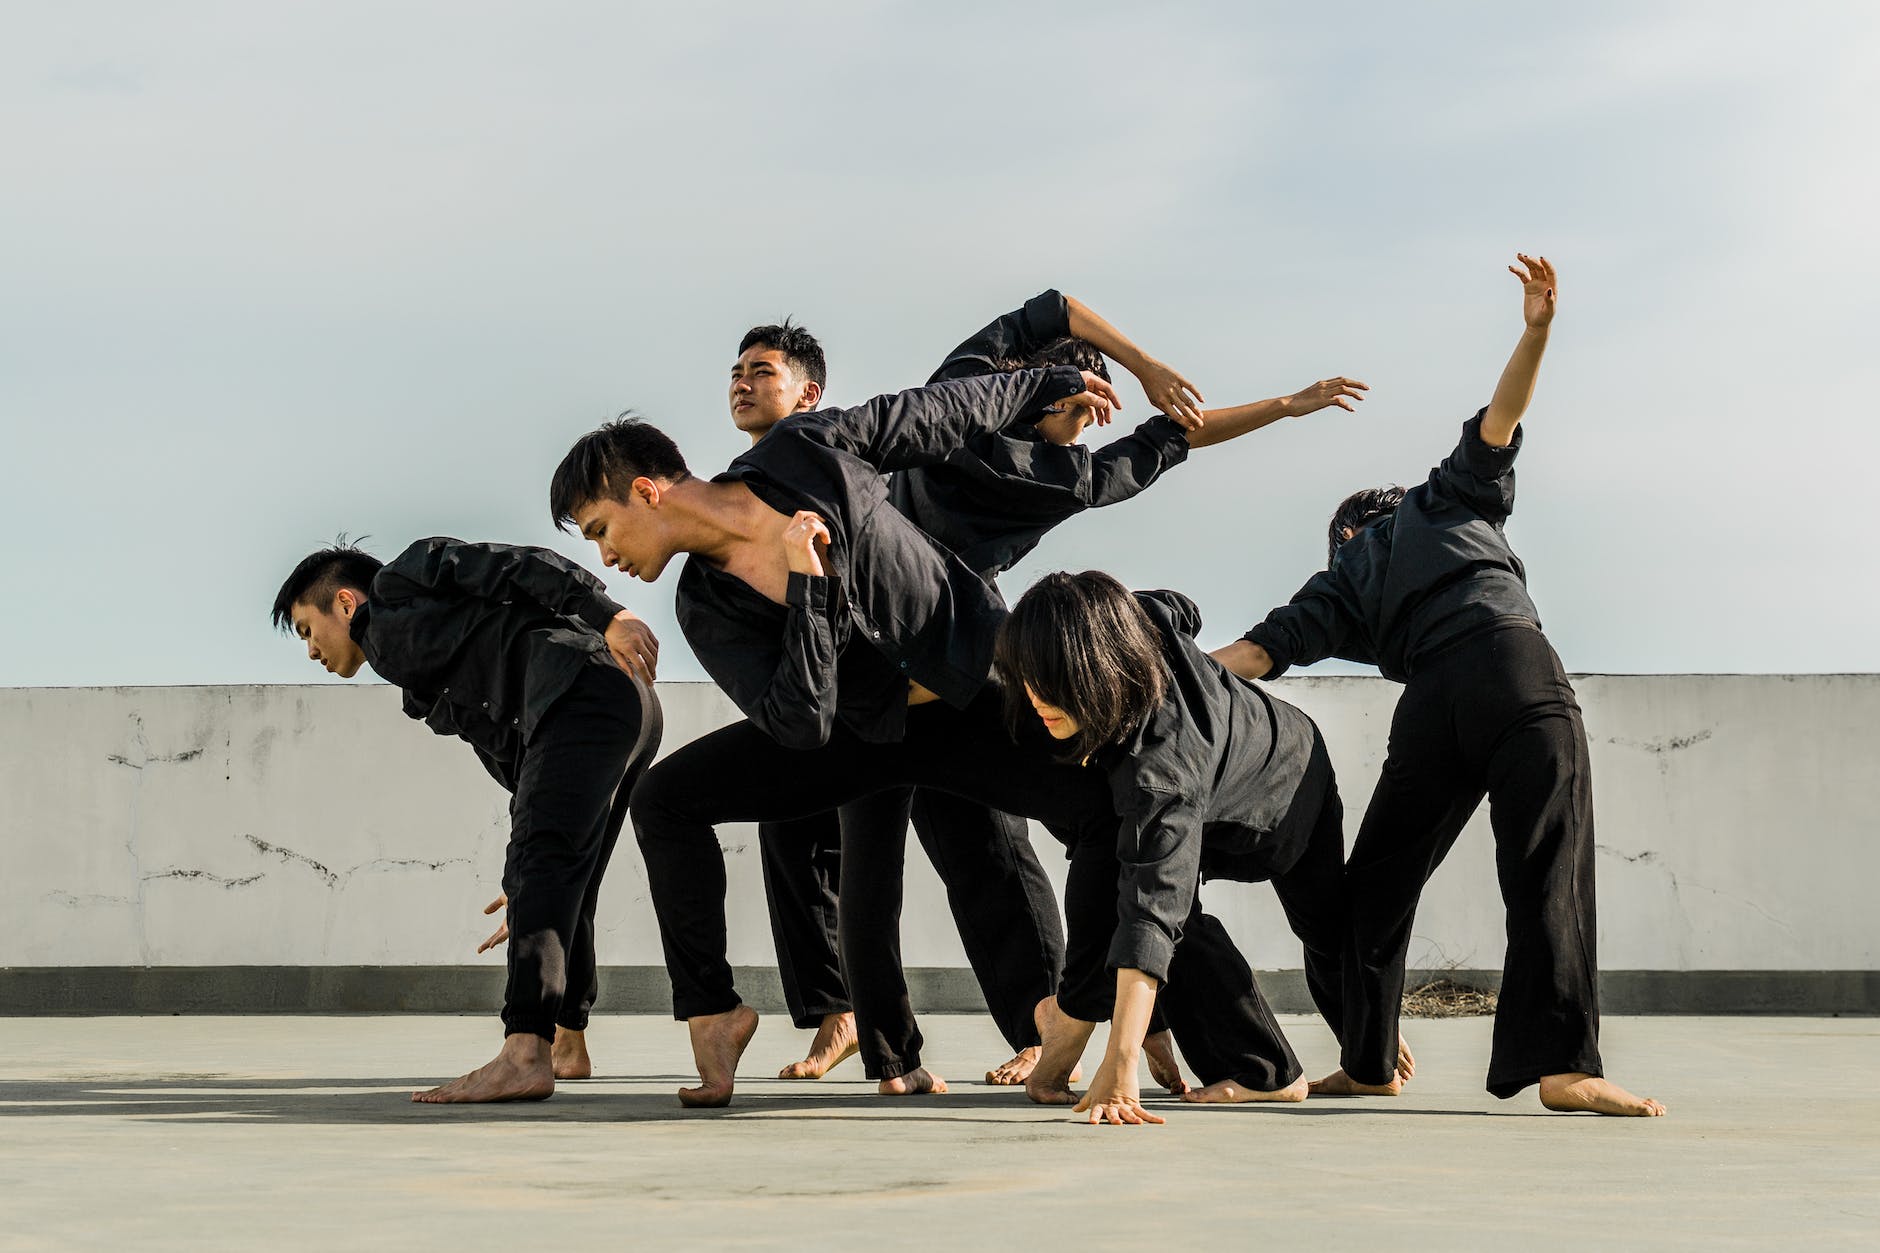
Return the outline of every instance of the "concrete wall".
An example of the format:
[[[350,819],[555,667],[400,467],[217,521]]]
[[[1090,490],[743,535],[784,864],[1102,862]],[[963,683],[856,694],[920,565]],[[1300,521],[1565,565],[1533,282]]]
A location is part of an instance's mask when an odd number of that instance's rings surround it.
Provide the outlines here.
[[[0,690],[0,878],[9,896],[9,925],[0,931],[0,967],[496,965],[473,950],[491,926],[479,910],[496,893],[506,835],[505,796],[458,741],[440,739],[402,716],[392,688],[356,686]],[[1880,676],[1588,676],[1578,680],[1595,761],[1602,967],[1638,971],[1869,971],[1880,967],[1871,885],[1879,880]],[[1478,815],[1430,887],[1418,920],[1412,965],[1497,968],[1501,953],[1500,910],[1485,812]],[[1285,679],[1275,687],[1318,719],[1330,741],[1354,829],[1379,767],[1397,686],[1372,678]],[[603,899],[600,961],[611,966],[657,966],[660,956],[638,852],[623,843]],[[1206,895],[1260,968],[1296,968],[1299,956],[1269,889],[1220,883]],[[722,830],[730,874],[732,961],[773,966],[752,828]],[[964,966],[935,877],[916,850],[910,858],[905,953],[909,966]],[[708,684],[663,684],[667,751],[732,718],[732,706]],[[1043,832],[1034,833],[1046,865],[1061,878],[1063,856]]]

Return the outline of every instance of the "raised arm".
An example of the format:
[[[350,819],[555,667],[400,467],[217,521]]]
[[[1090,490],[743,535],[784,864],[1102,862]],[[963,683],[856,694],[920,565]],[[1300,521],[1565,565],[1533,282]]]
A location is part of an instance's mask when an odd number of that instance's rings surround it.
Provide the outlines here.
[[[976,434],[995,431],[1036,416],[1057,403],[1108,408],[1118,402],[1113,389],[1100,377],[1063,366],[958,379],[876,398],[850,409],[823,409],[792,417],[790,431],[861,458],[884,472],[942,461]]]
[[[1193,384],[1164,363],[1148,355],[1118,329],[1074,297],[1065,297],[1070,333],[1090,343],[1136,377],[1150,403],[1188,429],[1199,427],[1205,418],[1199,406],[1205,401]]]
[[[447,590],[492,601],[524,597],[559,615],[579,620],[603,635],[617,663],[646,681],[653,682],[658,652],[657,640],[643,621],[608,597],[600,580],[578,564],[549,549],[493,543],[469,543],[446,537],[434,537],[412,544],[380,572],[371,590],[373,597],[390,602]]]
[[[1362,610],[1334,560],[1333,567],[1314,575],[1287,604],[1274,609],[1237,642],[1209,654],[1231,672],[1245,679],[1276,678],[1294,665],[1307,665],[1334,655],[1369,661],[1370,646],[1362,626]]]
[[[1508,270],[1522,281],[1524,330],[1501,375],[1481,425],[1481,440],[1492,447],[1507,447],[1530,402],[1556,308],[1557,280],[1553,265],[1545,258],[1516,254],[1526,270],[1510,265]]]
[[[1290,395],[1257,401],[1241,406],[1203,411],[1201,428],[1187,430],[1186,438],[1191,448],[1201,448],[1221,443],[1266,427],[1284,418],[1303,416],[1334,405],[1351,412],[1369,387],[1357,380],[1340,376],[1319,381]]]

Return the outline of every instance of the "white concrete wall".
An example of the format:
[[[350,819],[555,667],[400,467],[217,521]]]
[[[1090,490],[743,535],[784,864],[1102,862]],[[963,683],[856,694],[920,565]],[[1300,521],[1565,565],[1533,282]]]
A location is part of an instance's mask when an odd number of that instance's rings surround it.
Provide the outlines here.
[[[320,686],[0,690],[0,879],[8,898],[0,966],[475,964],[474,946],[490,929],[480,909],[496,893],[506,835],[505,796],[458,741],[440,739],[402,716],[392,688]],[[1598,818],[1601,963],[1608,969],[1875,969],[1880,959],[1871,885],[1880,881],[1880,675],[1588,677],[1577,680],[1594,753]],[[1485,812],[1467,830],[1424,898],[1412,964],[1498,967],[1501,953],[1499,904]],[[1346,796],[1348,839],[1377,773],[1397,686],[1374,678],[1287,679],[1275,686],[1325,727]],[[601,910],[603,964],[651,965],[661,960],[641,863],[628,838],[615,860]],[[774,965],[751,827],[721,831],[728,858],[733,962]],[[1297,968],[1299,956],[1268,888],[1219,884],[1207,896],[1261,968]],[[935,878],[911,841],[905,955],[910,966],[965,965]],[[732,718],[732,706],[708,684],[663,684],[667,751]],[[1046,866],[1061,876],[1059,847],[1035,833]]]

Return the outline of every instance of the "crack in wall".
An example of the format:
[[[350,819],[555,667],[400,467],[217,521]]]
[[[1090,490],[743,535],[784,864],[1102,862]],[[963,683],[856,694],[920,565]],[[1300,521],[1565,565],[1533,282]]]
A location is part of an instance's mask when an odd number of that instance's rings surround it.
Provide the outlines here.
[[[329,888],[340,889],[356,874],[415,868],[421,868],[436,872],[455,865],[474,865],[474,859],[466,856],[434,860],[419,858],[373,858],[342,870],[337,870],[305,854],[271,843],[252,834],[244,833],[243,838],[259,851],[291,864],[296,863],[304,865],[325,881]]]
[[[244,833],[243,838],[261,852],[278,858],[284,862],[304,864],[325,880],[329,888],[339,885],[341,876],[326,865],[312,858],[261,839],[251,834]]]
[[[226,889],[248,886],[266,877],[265,871],[239,878],[228,878],[203,869],[179,869],[144,875],[144,881],[167,879],[200,880],[214,883]]]
[[[1629,854],[1610,845],[1595,843],[1596,850],[1632,864],[1651,866],[1666,876],[1674,897],[1681,897],[1682,888],[1689,887],[1744,906],[1793,936],[1793,926],[1770,912],[1752,899],[1680,876],[1666,863],[1662,854],[1656,850],[1645,850],[1636,854]]]

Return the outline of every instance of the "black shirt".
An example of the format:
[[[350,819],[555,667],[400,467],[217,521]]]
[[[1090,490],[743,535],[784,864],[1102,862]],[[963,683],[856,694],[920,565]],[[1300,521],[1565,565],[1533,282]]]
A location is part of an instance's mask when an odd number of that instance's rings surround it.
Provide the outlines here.
[[[1329,764],[1318,729],[1305,713],[1225,670],[1195,643],[1202,617],[1192,601],[1177,592],[1155,591],[1135,594],[1158,631],[1169,681],[1162,704],[1123,742],[1097,751],[1091,762],[1106,772],[1120,823],[1118,835],[1117,928],[1109,952],[1110,968],[1137,968],[1162,981],[1203,877],[1260,881],[1289,870],[1305,850],[1316,808],[1302,820],[1293,815],[1295,798],[1315,779],[1329,778]]]
[[[965,707],[985,683],[1004,606],[986,583],[890,505],[883,473],[940,462],[974,434],[1033,418],[1047,406],[1084,390],[1080,372],[1066,366],[954,381],[877,398],[855,408],[812,411],[783,420],[714,481],[743,481],[764,503],[784,514],[813,509],[831,531],[823,577],[790,574],[784,606],[769,601],[742,581],[693,555],[681,571],[676,600],[678,622],[700,663],[752,722],[786,747],[809,748],[824,744],[837,721],[865,740],[895,743],[904,733],[908,681],[918,682],[955,707]]]
[[[1265,648],[1274,663],[1267,677],[1332,656],[1377,665],[1385,676],[1401,682],[1413,675],[1421,658],[1501,620],[1520,619],[1539,625],[1539,616],[1527,591],[1523,564],[1509,546],[1503,528],[1515,501],[1514,461],[1524,436],[1519,426],[1507,448],[1493,448],[1479,437],[1484,410],[1465,423],[1457,448],[1419,485],[1409,490],[1392,516],[1366,526],[1339,547],[1328,569],[1312,577],[1287,604],[1274,610],[1243,637]]]
[[[586,665],[614,665],[603,633],[621,607],[607,596],[600,580],[575,563],[550,550],[436,537],[415,542],[379,571],[351,623],[351,633],[376,673],[404,691],[404,712],[444,735],[458,735],[471,744],[492,774],[512,791],[523,749],[544,714]]]
[[[895,507],[989,581],[1018,562],[1057,524],[1086,509],[1118,503],[1136,495],[1187,456],[1190,447],[1180,425],[1158,413],[1129,434],[1093,450],[1080,444],[1057,445],[1027,425],[976,435],[937,464],[904,470],[894,476],[889,490]],[[1067,305],[1059,291],[1049,290],[986,326],[954,349],[932,376],[929,384],[999,372],[1042,347],[1070,334]]]

